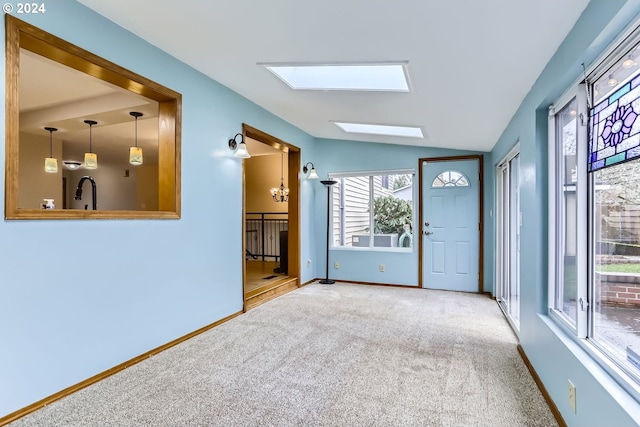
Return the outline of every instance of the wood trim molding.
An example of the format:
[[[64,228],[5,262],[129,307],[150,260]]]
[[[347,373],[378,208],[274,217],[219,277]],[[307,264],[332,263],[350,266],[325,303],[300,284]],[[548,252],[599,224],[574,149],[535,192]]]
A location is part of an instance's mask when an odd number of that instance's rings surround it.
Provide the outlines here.
[[[300,284],[299,287],[303,287],[322,279],[315,278]]]
[[[181,149],[182,95],[174,91],[57,37],[10,15],[5,14],[5,110],[5,219],[178,219],[181,215]],[[159,105],[158,150],[159,154],[158,175],[159,194],[157,211],[127,210],[100,210],[92,211],[56,209],[52,210],[32,209],[20,209],[18,205],[19,181],[19,99],[20,49],[25,49],[58,63],[119,87],[135,94],[157,101]]]
[[[392,287],[406,288],[415,289],[423,289],[416,285],[391,284],[389,283],[370,282],[346,280],[336,279],[331,279],[338,283],[352,284],[359,285],[379,286]],[[305,284],[309,284],[316,281],[323,280],[323,278],[317,278]],[[330,284],[326,286],[331,286]]]
[[[544,398],[556,420],[561,427],[567,427],[567,424],[563,418],[558,408],[548,392],[527,356],[524,350],[520,344],[517,344],[517,350],[528,369]]]
[[[185,341],[228,321],[242,314],[242,311],[231,314],[221,319],[167,343],[100,373],[62,390],[19,410],[0,418],[0,427],[4,426],[41,408],[67,396],[104,379],[159,353]]]
[[[299,288],[298,282],[299,282],[297,278],[289,278],[284,280],[276,286],[271,286],[263,291],[248,297],[245,302],[246,308],[247,311],[290,292]]]
[[[300,187],[301,149],[276,137],[266,133],[243,122],[242,129],[244,136],[270,146],[282,152],[287,154],[289,195],[288,208],[288,277],[296,279],[299,284],[300,266],[300,214],[301,210],[300,203]],[[243,290],[246,276],[246,265],[245,248],[243,243],[242,255],[243,263]],[[243,180],[243,236],[246,212],[245,193],[245,183]],[[248,296],[245,292],[244,299],[244,305],[246,310]]]
[[[484,293],[484,197],[484,156],[481,154],[468,155],[422,158],[418,159],[418,166],[419,192],[418,190],[419,222],[420,238],[418,242],[418,283],[420,288],[424,287],[423,278],[423,251],[424,251],[421,231],[422,229],[421,224],[424,212],[423,209],[423,200],[422,196],[423,190],[422,186],[423,178],[423,162],[436,162],[466,160],[478,160],[479,188],[478,194],[479,200],[478,206],[479,210],[478,218],[480,226],[478,235],[479,243],[478,272],[479,276],[478,285],[478,293]]]

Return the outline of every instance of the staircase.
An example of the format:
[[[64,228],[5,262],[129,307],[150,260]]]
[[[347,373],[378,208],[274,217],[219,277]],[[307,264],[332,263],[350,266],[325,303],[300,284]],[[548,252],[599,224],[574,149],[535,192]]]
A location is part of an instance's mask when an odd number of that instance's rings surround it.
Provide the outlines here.
[[[291,278],[288,277],[254,290],[247,293],[245,297],[245,312],[275,298],[298,288],[298,278],[295,277]]]

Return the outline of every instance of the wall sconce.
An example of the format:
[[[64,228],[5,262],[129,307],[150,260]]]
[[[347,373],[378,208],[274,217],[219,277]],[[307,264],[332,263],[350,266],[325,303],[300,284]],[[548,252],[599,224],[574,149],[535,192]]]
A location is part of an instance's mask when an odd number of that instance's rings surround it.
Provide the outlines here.
[[[138,118],[143,116],[143,113],[139,112],[130,112],[129,114],[135,118],[135,146],[130,147],[129,154],[129,163],[136,166],[143,164],[143,157],[142,148],[138,146]]]
[[[88,124],[90,133],[89,144],[89,152],[86,152],[84,158],[84,167],[87,169],[97,169],[98,165],[97,164],[97,154],[92,152],[92,126],[98,123],[93,120],[84,120],[84,123]]]
[[[303,167],[303,173],[309,173],[308,175],[308,179],[319,179],[319,177],[314,166],[312,162],[307,162]],[[309,169],[308,167],[310,164],[311,168]]]
[[[233,138],[228,140],[229,149],[235,152],[233,156],[239,158],[249,158],[251,157],[247,149],[245,144],[243,135],[241,133],[237,133]],[[238,136],[241,136],[240,142],[236,141]]]
[[[46,173],[58,173],[58,165],[57,158],[54,158],[52,152],[52,138],[53,132],[57,131],[58,128],[48,127],[43,128],[50,133],[50,156],[45,159],[45,164],[44,169]]]

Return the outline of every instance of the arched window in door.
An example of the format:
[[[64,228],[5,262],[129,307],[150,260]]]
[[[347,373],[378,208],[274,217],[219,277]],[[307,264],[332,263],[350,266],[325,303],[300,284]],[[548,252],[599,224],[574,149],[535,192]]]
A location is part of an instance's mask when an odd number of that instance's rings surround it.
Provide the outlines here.
[[[441,173],[434,179],[431,185],[432,188],[455,187],[469,187],[469,181],[467,177],[462,173],[454,170],[449,170]]]

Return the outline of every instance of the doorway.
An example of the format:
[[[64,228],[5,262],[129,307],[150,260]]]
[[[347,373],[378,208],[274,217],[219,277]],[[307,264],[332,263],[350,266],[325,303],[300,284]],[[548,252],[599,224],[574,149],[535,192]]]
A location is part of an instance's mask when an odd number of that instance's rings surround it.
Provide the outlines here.
[[[483,254],[482,249],[482,155],[477,155],[420,159],[420,193],[419,212],[421,235],[419,242],[419,286],[426,288],[470,292],[483,292],[482,271]]]
[[[243,170],[243,291],[244,311],[299,287],[299,189],[300,149],[288,143],[243,123],[243,133],[251,158],[245,160]],[[288,188],[288,194],[271,194],[271,188],[281,189],[279,187]]]

